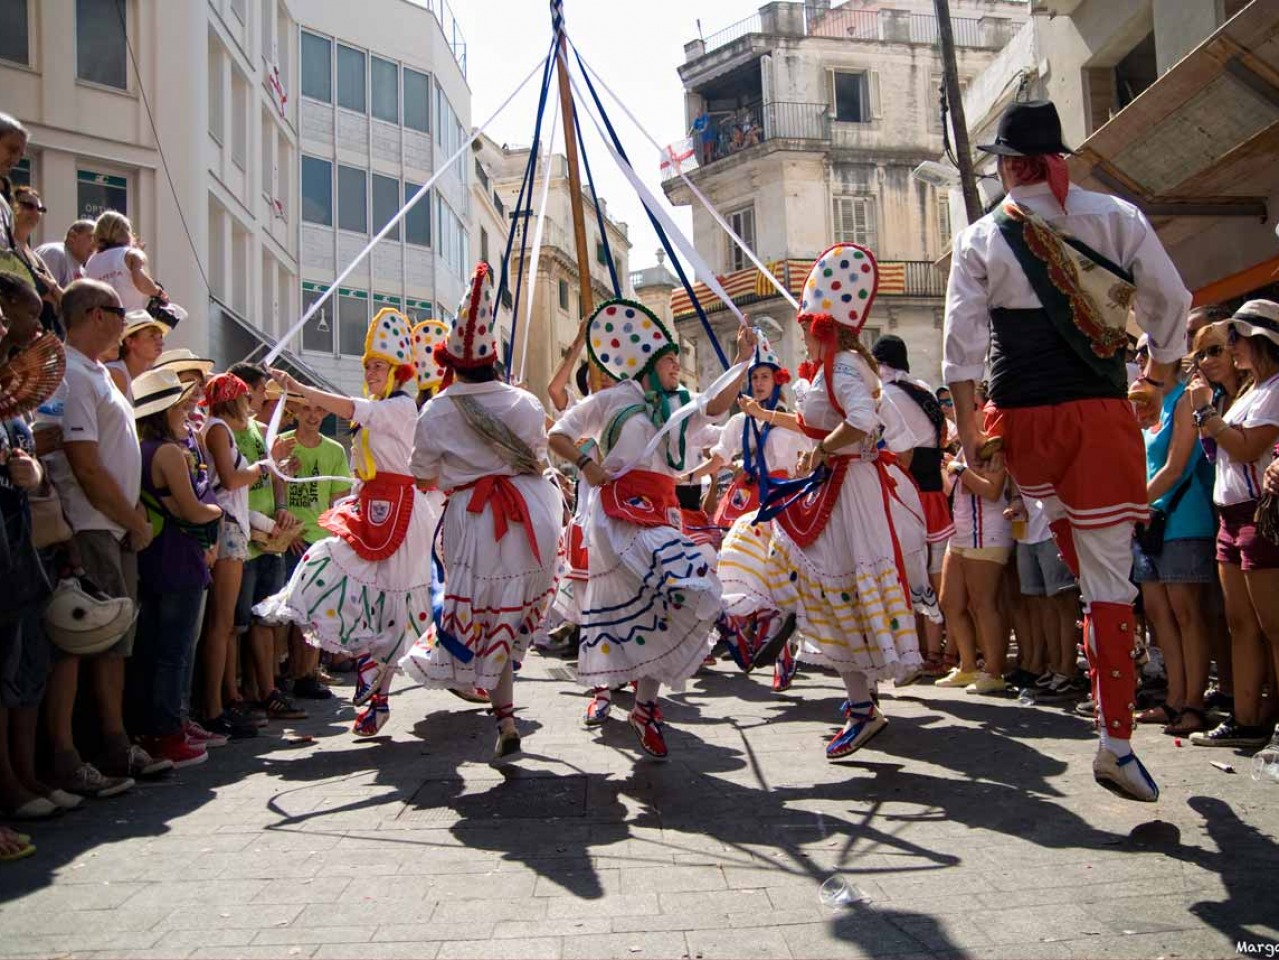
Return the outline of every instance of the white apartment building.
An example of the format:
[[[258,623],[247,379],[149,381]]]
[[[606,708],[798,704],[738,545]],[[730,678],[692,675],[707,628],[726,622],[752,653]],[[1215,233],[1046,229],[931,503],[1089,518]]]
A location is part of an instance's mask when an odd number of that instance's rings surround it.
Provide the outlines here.
[[[531,391],[546,400],[545,388],[576,333],[583,315],[571,209],[571,194],[566,157],[559,153],[541,156],[533,189],[533,214],[518,227],[511,255],[508,289],[512,295],[521,276],[523,280],[513,367],[518,371],[523,360],[523,377]],[[484,135],[476,141],[476,172],[491,185],[492,209],[476,219],[477,245],[489,248],[488,260],[500,271],[511,219],[529,158],[529,148],[500,145]],[[632,296],[629,270],[630,246],[627,225],[608,216],[606,199],[599,198],[599,216],[583,176],[582,192],[594,303],[614,296],[614,275],[622,296]],[[546,176],[551,177],[536,276],[530,279],[533,258],[532,243],[543,181]],[[524,343],[527,303],[531,295],[533,311],[526,358]],[[520,257],[521,230],[528,230],[528,247],[524,261]],[[598,217],[602,215],[607,245],[602,241]],[[509,327],[503,330],[503,352],[510,337]],[[613,271],[608,267],[611,254]]]
[[[294,5],[300,21],[299,143],[301,298],[304,311],[445,161],[463,145],[470,127],[470,91],[465,78],[465,44],[440,0],[429,3],[388,0],[366,5],[335,0],[312,0]],[[402,309],[415,320],[452,316],[473,266],[469,240],[471,156],[462,156],[308,323],[301,336],[300,353],[306,363],[347,390],[358,394],[362,385],[361,356],[369,318],[385,305]]]
[[[303,308],[403,202],[464,139],[471,100],[464,76],[465,44],[445,0],[375,0],[357,7],[340,0],[0,0],[0,109],[17,116],[31,131],[27,157],[14,176],[39,188],[48,208],[37,242],[58,240],[70,222],[113,208],[127,214],[146,243],[153,273],[191,316],[169,339],[226,364],[260,353],[296,321]],[[384,242],[324,316],[293,342],[284,360],[306,379],[359,391],[364,328],[375,305],[394,303],[421,317],[453,310],[469,267],[466,157],[401,227],[400,240]],[[293,12],[311,16],[303,32]]]
[[[928,0],[850,1],[834,7],[823,0],[767,3],[754,16],[686,44],[680,75],[686,90],[686,129],[692,129],[699,165],[687,175],[792,293],[798,293],[814,258],[834,241],[858,242],[874,250],[882,268],[879,293],[863,337],[868,344],[885,332],[903,336],[910,348],[913,372],[934,382],[939,378],[945,277],[932,266],[949,242],[949,208],[946,194],[911,177],[911,170],[943,149],[939,99],[942,71],[933,6]],[[802,355],[793,312],[681,182],[668,176],[663,186],[672,203],[693,206],[694,244],[737,303],[759,323],[792,365]],[[1010,0],[951,0],[961,82],[972,78],[990,63],[1027,16],[1027,4]],[[726,353],[731,355],[734,317],[701,285],[695,288]],[[677,290],[672,304],[678,326],[691,337],[706,339],[686,293]],[[710,345],[698,345],[703,379],[719,370]]]
[[[296,72],[296,25],[284,0],[208,0],[198,3],[159,3],[152,0],[7,0],[0,9],[0,104],[31,129],[28,155],[18,175],[40,189],[48,209],[39,241],[57,240],[70,222],[112,208],[127,214],[146,243],[153,273],[191,314],[170,339],[228,364],[253,351],[261,335],[276,335],[297,311],[299,281],[297,207],[294,171],[297,162],[296,113],[291,78]]]

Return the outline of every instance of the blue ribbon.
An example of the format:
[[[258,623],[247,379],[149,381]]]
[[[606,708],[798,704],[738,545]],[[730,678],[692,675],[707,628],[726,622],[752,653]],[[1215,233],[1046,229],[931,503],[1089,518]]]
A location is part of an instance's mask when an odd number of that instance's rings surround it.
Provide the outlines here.
[[[820,487],[830,477],[830,470],[823,464],[806,477],[771,482],[766,489],[761,489],[761,505],[752,523],[756,524],[769,521],[783,512],[800,499]]]
[[[440,534],[448,504],[442,514],[432,538],[430,594],[433,620],[436,642],[462,664],[469,664],[474,659],[474,652],[443,626],[443,612],[445,592],[445,571],[439,551]]]

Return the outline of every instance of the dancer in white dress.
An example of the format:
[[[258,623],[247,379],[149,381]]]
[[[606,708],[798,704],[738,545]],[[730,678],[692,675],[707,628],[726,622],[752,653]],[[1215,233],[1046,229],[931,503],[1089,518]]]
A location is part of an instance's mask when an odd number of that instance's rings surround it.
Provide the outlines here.
[[[431,610],[429,544],[442,510],[442,496],[417,490],[409,469],[415,427],[417,376],[410,325],[404,316],[389,308],[380,311],[370,324],[363,359],[367,398],[352,398],[320,391],[277,369],[271,372],[285,390],[344,419],[350,419],[360,428],[352,447],[353,468],[360,482],[355,495],[321,516],[319,523],[335,535],[310,546],[283,591],[254,608],[258,615],[274,621],[298,623],[311,645],[358,658],[356,702],[365,706],[352,727],[357,736],[374,736],[389,718],[388,692],[403,643],[429,620]]]
[[[579,679],[596,691],[587,714],[603,720],[611,702],[608,688],[637,680],[635,707],[629,719],[644,752],[659,759],[668,755],[656,702],[661,683],[677,688],[698,669],[710,648],[710,628],[720,613],[720,584],[707,560],[681,527],[675,481],[693,465],[689,439],[710,419],[726,413],[736,395],[755,344],[754,332],[743,326],[738,336],[739,374],[718,396],[697,398],[701,411],[681,422],[670,420],[676,408],[692,400],[679,386],[678,345],[658,318],[640,304],[620,300],[604,302],[589,320],[587,344],[591,359],[615,384],[584,399],[552,428],[549,445],[557,455],[573,462],[593,489],[587,529],[590,574],[582,609]],[[583,438],[596,438],[603,454],[602,466],[578,450]]]
[[[800,455],[813,445],[801,432],[774,427],[775,413],[785,413],[781,390],[791,377],[765,337],[757,332],[759,339],[749,371],[749,394],[737,401],[742,410],[727,421],[709,461],[694,471],[694,476],[717,471],[727,464],[738,464],[736,475],[721,500],[714,520],[727,530],[720,553],[718,569],[723,590],[723,608],[730,635],[730,650],[739,666],[748,671],[759,666],[774,665],[773,689],[780,692],[790,687],[796,662],[789,642],[795,619],[781,615],[764,576],[772,523],[755,521],[761,494],[774,481],[792,479]]]
[[[853,244],[836,244],[817,258],[804,287],[799,318],[809,356],[821,365],[801,403],[799,417],[777,416],[799,426],[817,444],[801,458],[800,473],[819,468],[808,491],[784,501],[784,510],[766,499],[761,516],[776,515],[768,560],[767,584],[781,609],[797,614],[801,660],[832,668],[842,676],[849,696],[843,707],[845,727],[826,747],[827,759],[838,760],[858,750],[888,723],[872,700],[870,684],[880,679],[900,680],[917,671],[920,661],[906,562],[893,503],[903,490],[881,457],[878,440],[885,423],[881,406],[882,396],[874,361],[857,338],[873,303],[878,271],[871,251]]]
[[[400,663],[411,676],[428,687],[488,690],[500,731],[493,757],[497,761],[520,751],[520,740],[514,720],[513,668],[522,659],[552,597],[563,506],[560,490],[546,475],[546,414],[536,396],[498,380],[494,281],[490,265],[477,265],[467,296],[459,306],[448,339],[435,350],[446,371],[443,391],[424,406],[418,419],[411,467],[419,485],[444,490],[447,500],[442,526],[443,591],[432,620]],[[426,553],[428,543],[414,545]]]

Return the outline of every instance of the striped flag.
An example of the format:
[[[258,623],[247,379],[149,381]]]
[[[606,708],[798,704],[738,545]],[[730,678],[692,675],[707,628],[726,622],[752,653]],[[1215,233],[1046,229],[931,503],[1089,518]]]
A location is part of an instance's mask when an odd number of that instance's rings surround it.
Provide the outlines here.
[[[878,266],[879,278],[878,293],[882,295],[904,295],[906,291],[906,264],[902,262],[889,262],[879,261]]]

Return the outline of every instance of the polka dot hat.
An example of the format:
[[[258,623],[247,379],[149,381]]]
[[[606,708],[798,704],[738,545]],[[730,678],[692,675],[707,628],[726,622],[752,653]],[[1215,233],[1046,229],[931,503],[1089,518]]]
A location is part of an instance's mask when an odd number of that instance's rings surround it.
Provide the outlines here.
[[[466,293],[459,305],[446,339],[435,348],[437,359],[456,368],[470,369],[489,365],[498,360],[496,329],[496,290],[493,269],[487,262],[481,262],[476,266]]]
[[[379,358],[394,367],[409,366],[416,369],[411,329],[408,319],[396,309],[387,307],[380,310],[373,318],[367,331],[363,362]]]
[[[640,379],[658,358],[666,353],[678,351],[678,347],[669,332],[655,314],[641,304],[627,300],[617,299],[603,302],[591,317],[587,329],[587,345],[590,359],[613,378],[620,380]]]
[[[772,346],[766,335],[759,331],[757,333],[758,339],[750,369],[760,366],[770,366],[777,370],[781,370],[785,368]]]
[[[832,246],[818,257],[810,271],[801,295],[800,313],[830,314],[838,324],[860,332],[867,320],[877,291],[879,277],[876,259],[870,249],[851,243],[840,243]]]
[[[434,353],[436,345],[442,343],[448,338],[449,326],[441,320],[430,319],[422,322],[413,328],[413,344],[417,367],[417,383],[419,391],[439,389],[443,378],[444,370],[437,361]]]

